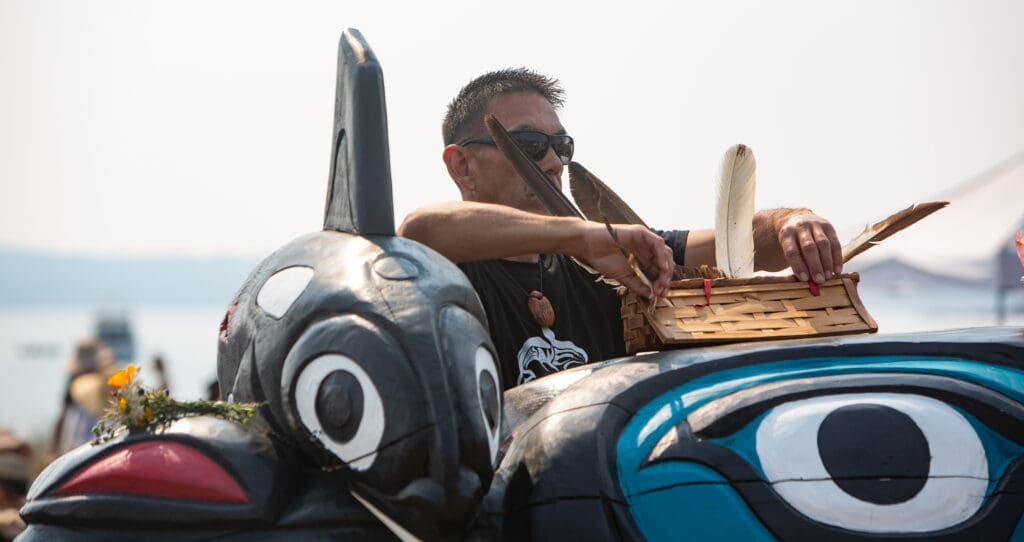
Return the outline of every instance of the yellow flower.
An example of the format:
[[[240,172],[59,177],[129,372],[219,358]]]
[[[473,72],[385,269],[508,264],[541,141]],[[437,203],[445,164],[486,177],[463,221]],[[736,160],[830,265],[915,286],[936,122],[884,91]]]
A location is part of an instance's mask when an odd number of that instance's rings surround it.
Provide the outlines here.
[[[115,373],[108,379],[107,383],[116,388],[120,388],[130,383],[134,375],[139,369],[133,364],[129,364],[127,368],[120,370]]]
[[[119,408],[122,412],[126,412],[128,407],[126,398],[122,397],[121,397],[118,402],[118,406]]]
[[[147,405],[144,409],[145,418],[147,422],[152,422],[153,418],[153,414],[152,409],[148,406]]]

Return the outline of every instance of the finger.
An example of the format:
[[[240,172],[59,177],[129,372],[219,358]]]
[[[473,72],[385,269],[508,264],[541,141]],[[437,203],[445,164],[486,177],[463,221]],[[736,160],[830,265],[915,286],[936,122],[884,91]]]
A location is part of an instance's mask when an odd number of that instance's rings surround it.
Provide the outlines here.
[[[674,265],[672,258],[671,248],[667,246],[661,237],[648,230],[644,230],[642,240],[644,244],[643,248],[645,255],[644,267],[651,279],[654,296],[664,295],[669,283]]]
[[[800,251],[803,261],[811,278],[814,282],[819,284],[825,281],[824,273],[816,241],[811,230],[805,228],[800,230],[798,235]]]
[[[833,272],[837,275],[842,273],[843,267],[842,246],[837,234],[837,233],[831,223],[826,223],[823,229],[830,242],[832,250],[832,256]]]
[[[665,243],[664,239],[654,233],[653,242],[656,247],[656,253],[659,257],[660,273],[655,285],[655,291],[657,296],[663,296],[667,293],[673,272],[675,267],[675,263],[672,248]]]
[[[809,281],[809,274],[807,268],[804,264],[799,247],[799,241],[796,233],[790,230],[787,230],[780,234],[780,243],[785,259],[790,265],[794,275],[802,281]]]
[[[666,295],[669,289],[671,280],[675,266],[674,256],[672,248],[662,242],[662,246],[665,253],[663,261],[663,272],[659,277],[655,285],[656,295],[661,296]]]
[[[641,265],[646,275],[650,279],[652,290],[652,295],[657,297],[664,296],[671,278],[671,272],[666,264],[666,254],[662,247],[652,247],[652,250],[645,254],[645,258],[641,261]]]
[[[651,289],[637,276],[631,272],[623,276],[615,279],[624,286],[638,295],[648,299],[651,299]]]
[[[812,229],[814,238],[821,263],[825,279],[831,279],[834,271],[833,252],[831,242],[826,234],[821,224],[815,224]]]
[[[649,297],[660,295],[661,289],[662,272],[659,264],[654,254],[647,252],[635,252],[636,275],[640,276],[641,280],[650,287],[650,292]]]
[[[664,250],[667,246],[661,237],[640,226],[627,226],[618,234],[625,248],[637,258],[637,262],[645,276],[650,280],[654,295],[662,295],[667,288],[668,281],[671,277],[671,269]]]

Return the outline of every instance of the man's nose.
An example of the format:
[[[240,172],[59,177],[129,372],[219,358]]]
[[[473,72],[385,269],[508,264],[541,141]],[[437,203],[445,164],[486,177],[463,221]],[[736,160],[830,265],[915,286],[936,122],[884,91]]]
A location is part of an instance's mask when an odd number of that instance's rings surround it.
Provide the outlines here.
[[[549,145],[544,156],[538,163],[538,165],[547,176],[557,179],[560,189],[561,185],[561,177],[564,167],[560,158],[555,152],[553,148]]]

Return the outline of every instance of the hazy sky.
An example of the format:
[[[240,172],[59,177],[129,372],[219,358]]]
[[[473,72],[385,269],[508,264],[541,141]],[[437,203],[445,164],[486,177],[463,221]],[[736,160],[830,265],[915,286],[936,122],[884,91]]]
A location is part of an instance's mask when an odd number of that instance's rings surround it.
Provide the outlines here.
[[[387,93],[396,217],[422,204],[459,198],[441,163],[440,121],[448,101],[470,78],[490,69],[524,65],[561,78],[569,96],[561,119],[577,142],[576,159],[618,190],[649,223],[665,228],[712,225],[714,181],[722,151],[740,141],[752,147],[758,160],[758,207],[802,204],[832,219],[843,231],[952,186],[1024,149],[1024,1],[617,2],[606,8],[589,1],[415,2],[92,1],[0,0],[0,245],[110,254],[263,254],[321,225],[329,164],[337,42],[342,28],[360,28],[383,65]]]

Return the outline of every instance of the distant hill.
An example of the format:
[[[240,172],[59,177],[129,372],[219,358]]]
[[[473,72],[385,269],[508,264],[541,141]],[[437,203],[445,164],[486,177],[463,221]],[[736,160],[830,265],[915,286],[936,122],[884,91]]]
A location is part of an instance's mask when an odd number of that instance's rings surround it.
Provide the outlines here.
[[[844,271],[858,272],[861,276],[862,280],[874,286],[883,287],[906,287],[920,290],[937,289],[952,287],[958,287],[967,288],[972,287],[979,288],[992,287],[991,283],[984,280],[969,281],[956,277],[941,275],[894,258],[865,262],[854,260],[844,265]]]
[[[142,304],[227,304],[262,257],[160,258],[96,257],[32,251],[20,249],[0,248],[0,305],[55,304],[129,305]]]

